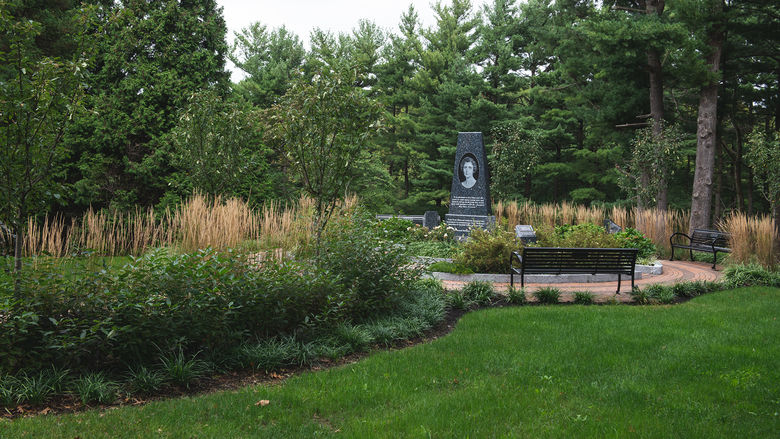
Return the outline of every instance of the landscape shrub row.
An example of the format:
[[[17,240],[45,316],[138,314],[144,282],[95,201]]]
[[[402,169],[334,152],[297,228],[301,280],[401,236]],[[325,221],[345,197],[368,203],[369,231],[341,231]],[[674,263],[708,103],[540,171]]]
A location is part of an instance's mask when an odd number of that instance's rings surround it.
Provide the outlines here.
[[[390,313],[411,297],[420,271],[412,266],[405,250],[376,237],[368,220],[351,216],[325,237],[319,263],[266,260],[259,264],[255,255],[207,249],[190,254],[174,255],[162,250],[152,251],[119,269],[89,270],[64,275],[61,266],[39,264],[35,270],[26,270],[16,287],[10,273],[0,274],[0,371],[38,370],[52,366],[85,370],[114,370],[128,364],[145,364],[173,346],[181,346],[186,353],[202,352],[204,356],[239,345],[249,338],[268,338],[351,322],[361,322]]]
[[[780,288],[780,271],[770,271],[758,264],[732,265],[724,270],[722,279],[716,282],[706,281],[693,281],[681,282],[671,285],[653,284],[643,288],[635,287],[631,293],[633,301],[639,304],[670,304],[680,299],[695,297],[712,292],[742,287],[763,286]],[[456,309],[467,309],[486,305],[503,300],[512,305],[523,305],[528,303],[528,292],[523,288],[509,287],[505,295],[499,295],[494,289],[492,283],[483,281],[470,281],[462,289],[450,292],[447,297],[449,305]],[[539,304],[559,304],[562,292],[557,287],[544,287],[536,290],[531,294]],[[594,294],[586,291],[576,291],[571,293],[575,304],[589,305],[594,303]]]
[[[116,371],[112,373],[83,371],[77,375],[71,371],[78,369],[48,368],[36,372],[22,371],[15,374],[0,374],[0,407],[14,407],[20,404],[40,405],[52,397],[69,394],[73,395],[84,404],[110,404],[123,395],[146,396],[175,388],[181,389],[188,388],[208,374],[243,368],[269,373],[287,368],[308,367],[324,359],[334,360],[351,353],[365,351],[374,345],[386,345],[421,336],[445,318],[445,298],[440,282],[425,279],[415,284],[414,293],[392,313],[360,323],[344,322],[304,333],[244,340],[241,344],[224,350],[218,356],[205,355],[201,352],[187,353],[181,344],[166,351],[160,350],[153,357],[154,361],[144,365],[135,365],[122,372]]]

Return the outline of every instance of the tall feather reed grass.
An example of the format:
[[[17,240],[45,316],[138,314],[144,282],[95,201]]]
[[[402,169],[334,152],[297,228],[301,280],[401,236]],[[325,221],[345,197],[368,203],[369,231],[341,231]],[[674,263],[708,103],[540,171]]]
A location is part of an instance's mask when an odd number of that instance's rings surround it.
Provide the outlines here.
[[[732,251],[730,258],[731,262],[740,263],[756,262],[766,267],[775,268],[779,264],[780,255],[776,254],[773,244],[777,238],[772,218],[768,216],[749,217],[743,213],[735,212],[724,218],[719,225],[720,229],[731,234],[730,247]]]
[[[194,195],[176,209],[157,212],[150,208],[124,212],[89,209],[79,220],[73,219],[68,220],[60,216],[48,217],[41,222],[29,218],[23,249],[24,256],[43,256],[62,257],[73,255],[117,256],[124,255],[140,255],[151,248],[167,247],[177,251],[187,252],[207,247],[220,248],[274,249],[282,255],[306,246],[312,241],[312,227],[314,216],[314,201],[304,196],[292,203],[269,202],[260,209],[251,209],[247,203],[239,199]],[[357,196],[348,196],[337,208],[337,216],[353,211],[359,202]]]
[[[500,201],[494,204],[494,211],[497,217],[507,219],[507,227],[512,230],[515,224],[529,224],[538,228],[543,227],[552,227],[568,224],[578,224],[591,223],[599,225],[603,224],[604,219],[608,218],[624,228],[630,227],[638,230],[654,242],[659,250],[660,256],[667,256],[670,252],[669,238],[675,231],[687,231],[690,218],[689,212],[674,210],[663,212],[653,209],[639,210],[635,208],[629,209],[619,207],[605,208],[593,206],[574,205],[565,202],[559,205],[550,203],[537,205],[528,202],[518,203],[514,201]]]

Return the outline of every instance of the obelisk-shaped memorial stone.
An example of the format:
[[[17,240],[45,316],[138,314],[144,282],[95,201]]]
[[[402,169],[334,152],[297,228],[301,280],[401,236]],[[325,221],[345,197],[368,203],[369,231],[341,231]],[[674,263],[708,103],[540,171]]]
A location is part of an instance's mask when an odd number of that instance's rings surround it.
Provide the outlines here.
[[[490,215],[491,211],[491,204],[489,192],[489,171],[482,132],[460,132],[458,136],[450,199],[449,212],[445,217],[445,222],[456,230],[455,236],[462,239],[468,236],[469,229],[474,226],[484,228],[495,224],[495,217]]]

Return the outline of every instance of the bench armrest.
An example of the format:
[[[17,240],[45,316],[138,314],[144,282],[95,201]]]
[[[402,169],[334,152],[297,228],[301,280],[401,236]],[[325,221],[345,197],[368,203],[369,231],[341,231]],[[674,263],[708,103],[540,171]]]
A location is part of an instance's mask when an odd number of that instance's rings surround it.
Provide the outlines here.
[[[514,251],[510,254],[509,263],[510,268],[511,270],[512,266],[513,259],[517,259],[517,260],[522,266],[522,258],[521,254],[516,251]]]
[[[689,244],[692,240],[691,237],[685,233],[681,232],[676,232],[671,235],[669,239],[671,245],[673,242],[673,238],[676,236],[683,236],[689,240]]]

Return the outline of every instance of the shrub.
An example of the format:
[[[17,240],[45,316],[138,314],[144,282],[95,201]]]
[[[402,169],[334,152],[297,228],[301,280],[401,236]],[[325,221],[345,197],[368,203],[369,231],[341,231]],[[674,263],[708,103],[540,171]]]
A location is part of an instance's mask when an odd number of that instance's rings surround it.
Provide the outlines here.
[[[453,241],[414,241],[406,244],[406,248],[409,254],[414,256],[418,256],[438,258],[450,258],[457,254],[458,244]]]
[[[631,292],[632,297],[635,303],[641,304],[643,305],[651,303],[652,298],[649,292],[645,289],[641,289],[635,286]]]
[[[520,248],[521,244],[516,240],[513,232],[507,231],[501,227],[494,227],[489,230],[474,228],[470,231],[468,239],[462,246],[461,250],[454,258],[454,262],[468,267],[476,272],[485,273],[503,273],[507,271],[508,263],[511,252]]]
[[[334,274],[339,293],[330,300],[329,313],[336,313],[328,316],[331,320],[344,321],[350,319],[358,321],[390,311],[410,293],[412,284],[421,275],[421,269],[415,267],[402,245],[379,241],[373,233],[369,221],[364,216],[356,215],[338,219],[325,237],[317,265],[326,272]]]
[[[676,298],[676,294],[673,286],[670,286],[658,284],[653,284],[643,289],[636,287],[631,293],[635,302],[642,304],[661,303],[666,304],[674,302]]]
[[[473,274],[474,272],[472,269],[462,264],[444,261],[439,261],[434,263],[429,266],[429,270],[433,272],[440,272],[456,274]]]
[[[116,399],[118,388],[117,383],[111,381],[101,373],[92,373],[80,377],[75,383],[75,388],[76,392],[83,404],[88,404],[94,402],[102,404],[107,404],[111,403]]]
[[[524,288],[515,288],[514,286],[510,286],[507,291],[507,299],[509,303],[517,305],[524,305],[527,301]]]
[[[493,286],[491,282],[481,281],[472,281],[463,286],[462,292],[468,301],[478,305],[487,305],[491,303],[496,294]]]
[[[663,304],[669,304],[674,302],[676,298],[674,291],[670,287],[666,287],[659,291],[656,296],[659,302]]]
[[[340,345],[344,345],[348,347],[349,352],[362,352],[373,343],[373,339],[371,333],[365,328],[359,325],[353,325],[345,323],[342,323],[335,328],[333,332],[335,339]]]
[[[446,302],[445,291],[440,280],[432,279],[423,279],[416,282],[414,288],[414,294],[399,307],[399,315],[405,318],[418,319],[423,326],[421,326],[422,330],[426,330],[438,324],[443,321],[446,315]]]
[[[632,228],[627,228],[622,231],[614,234],[618,248],[638,248],[638,259],[646,259],[651,258],[656,255],[657,249],[654,243],[637,230]]]
[[[686,297],[690,298],[699,296],[716,290],[719,286],[717,283],[704,281],[695,281],[693,282],[681,282],[672,286],[672,290],[675,295],[679,297]]]
[[[560,296],[560,290],[556,288],[550,287],[544,287],[546,288],[541,288],[534,292],[533,294],[539,303],[546,304],[555,304],[559,302]]]
[[[410,231],[415,225],[412,221],[396,217],[393,217],[385,220],[377,220],[374,224],[373,228],[377,236],[382,239],[390,240],[396,242],[402,242],[408,240],[411,234]]]
[[[466,295],[462,290],[456,290],[451,292],[447,296],[447,301],[449,306],[455,309],[462,310],[467,309],[473,305],[473,303]]]
[[[158,371],[142,366],[136,368],[131,368],[127,374],[127,384],[132,392],[137,394],[146,395],[152,394],[159,391],[164,386],[164,376]]]
[[[724,269],[723,273],[722,282],[729,288],[733,288],[745,286],[763,286],[780,287],[780,271],[771,271],[758,264],[747,264],[733,265]]]
[[[160,367],[166,379],[171,383],[188,388],[196,380],[203,377],[208,371],[208,367],[205,362],[196,358],[196,355],[191,357],[186,356],[180,345],[175,351],[160,357]]]
[[[592,293],[585,291],[579,291],[574,293],[574,303],[586,305],[592,304],[594,301],[594,296]]]
[[[15,406],[18,402],[17,398],[18,394],[18,383],[15,377],[6,374],[4,375],[0,375],[0,407],[8,407]]]
[[[620,246],[616,237],[607,233],[604,228],[591,223],[585,223],[576,225],[564,225],[558,226],[551,230],[545,227],[541,227],[537,232],[538,245],[550,247],[587,248],[615,248]]]
[[[61,385],[61,378],[47,370],[32,374],[24,372],[16,378],[16,398],[18,403],[28,403],[32,405],[37,405],[41,404],[51,396],[56,393],[56,388]]]
[[[257,343],[244,345],[239,348],[239,354],[240,362],[242,366],[266,372],[277,370],[291,363],[296,351],[296,346],[293,340],[288,338],[284,339],[272,338]]]
[[[431,229],[419,225],[415,225],[409,230],[410,236],[410,240],[421,241],[427,241],[450,242],[454,241],[455,237],[455,229],[447,225],[443,222]]]
[[[359,321],[389,313],[405,300],[421,270],[412,266],[402,247],[380,241],[373,233],[368,220],[346,218],[329,230],[319,265],[290,261],[257,261],[242,253],[205,249],[191,254],[175,255],[163,250],[152,251],[124,266],[95,270],[78,263],[67,267],[43,265],[27,271],[21,281],[19,299],[12,294],[0,294],[0,315],[11,317],[0,319],[0,370],[13,373],[23,368],[33,371],[56,365],[92,370],[115,369],[125,363],[148,366],[157,355],[154,345],[163,346],[171,340],[181,340],[184,354],[199,352],[216,363],[222,352],[234,352],[245,340],[293,333],[314,326],[331,327],[347,321]],[[10,276],[0,272],[0,288],[14,287]]]

